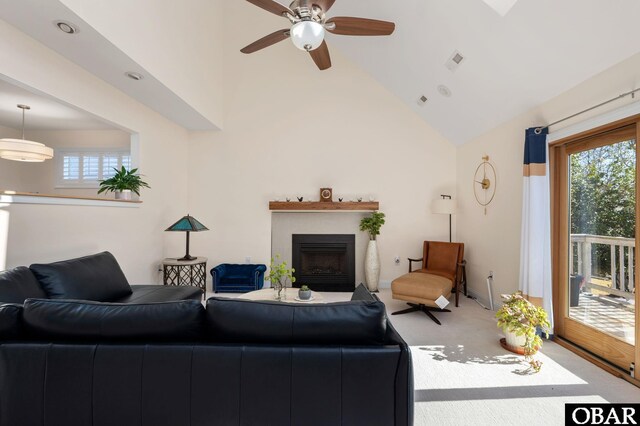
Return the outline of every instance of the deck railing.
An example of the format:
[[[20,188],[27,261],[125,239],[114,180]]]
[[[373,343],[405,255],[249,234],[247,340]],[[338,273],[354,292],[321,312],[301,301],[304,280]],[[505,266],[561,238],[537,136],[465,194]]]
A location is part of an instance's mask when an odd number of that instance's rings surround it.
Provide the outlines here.
[[[583,276],[586,288],[604,291],[627,299],[632,298],[635,291],[635,273],[634,268],[635,238],[612,237],[584,234],[571,234],[570,267],[571,275],[579,274]],[[607,274],[600,268],[594,272],[593,267],[593,244],[609,246],[610,260],[610,270]],[[611,281],[611,288],[593,280],[603,281]]]

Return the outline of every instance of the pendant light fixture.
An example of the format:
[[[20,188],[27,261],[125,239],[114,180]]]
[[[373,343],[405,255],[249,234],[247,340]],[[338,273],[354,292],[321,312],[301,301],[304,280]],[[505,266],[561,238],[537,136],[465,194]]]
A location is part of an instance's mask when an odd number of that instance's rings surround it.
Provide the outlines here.
[[[16,106],[22,110],[22,139],[14,139],[8,138],[0,139],[0,158],[10,160],[26,162],[41,162],[53,158],[54,153],[52,148],[50,148],[41,143],[26,140],[24,136],[25,124],[25,111],[30,109],[28,105],[19,104]]]

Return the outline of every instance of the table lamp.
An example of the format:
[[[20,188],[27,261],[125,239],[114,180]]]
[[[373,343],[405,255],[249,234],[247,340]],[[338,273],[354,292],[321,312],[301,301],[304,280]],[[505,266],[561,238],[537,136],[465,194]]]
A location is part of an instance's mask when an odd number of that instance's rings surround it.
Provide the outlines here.
[[[196,257],[190,256],[189,251],[190,236],[190,232],[195,232],[206,231],[209,229],[193,217],[188,214],[176,222],[164,231],[173,231],[186,232],[186,253],[184,257],[177,259],[180,261],[188,261],[196,259]]]

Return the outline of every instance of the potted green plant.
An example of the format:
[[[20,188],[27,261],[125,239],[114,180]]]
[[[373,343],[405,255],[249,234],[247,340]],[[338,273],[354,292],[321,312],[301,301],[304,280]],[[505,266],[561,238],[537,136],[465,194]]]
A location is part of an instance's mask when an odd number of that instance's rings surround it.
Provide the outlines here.
[[[310,289],[307,285],[302,285],[299,290],[298,293],[298,298],[301,300],[310,300],[312,295],[312,291]]]
[[[524,297],[521,290],[510,295],[502,295],[503,300],[503,304],[496,314],[498,328],[501,328],[505,334],[506,343],[506,347],[511,350],[518,353],[524,354],[525,358],[536,372],[540,370],[542,363],[534,359],[533,356],[542,345],[542,340],[540,336],[537,332],[539,328],[548,339],[548,334],[550,325],[546,311],[542,308],[534,305]]]
[[[375,211],[371,215],[371,216],[363,218],[360,223],[360,230],[369,234],[369,238],[370,240],[367,247],[365,258],[365,278],[369,291],[377,291],[378,287],[380,271],[380,265],[377,242],[376,238],[380,233],[380,229],[385,223],[385,213]]]
[[[293,276],[295,269],[288,267],[285,261],[278,263],[280,256],[277,254],[275,259],[271,259],[270,269],[269,274],[264,278],[270,281],[271,285],[275,292],[275,300],[281,300],[286,294],[287,280],[292,284],[297,280]]]
[[[123,165],[121,169],[113,168],[116,172],[112,177],[99,182],[100,187],[98,194],[105,192],[115,192],[115,199],[126,200],[131,200],[131,192],[135,193],[139,196],[141,187],[151,188],[146,182],[142,180],[141,175],[137,173],[138,169],[127,170]]]

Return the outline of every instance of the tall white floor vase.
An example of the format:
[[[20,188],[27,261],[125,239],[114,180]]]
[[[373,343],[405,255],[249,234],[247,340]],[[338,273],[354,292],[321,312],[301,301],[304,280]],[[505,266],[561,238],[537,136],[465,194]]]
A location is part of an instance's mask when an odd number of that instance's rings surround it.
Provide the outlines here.
[[[380,263],[378,251],[377,240],[370,240],[367,247],[365,258],[365,277],[368,289],[371,291],[377,291],[379,282],[380,270]]]

